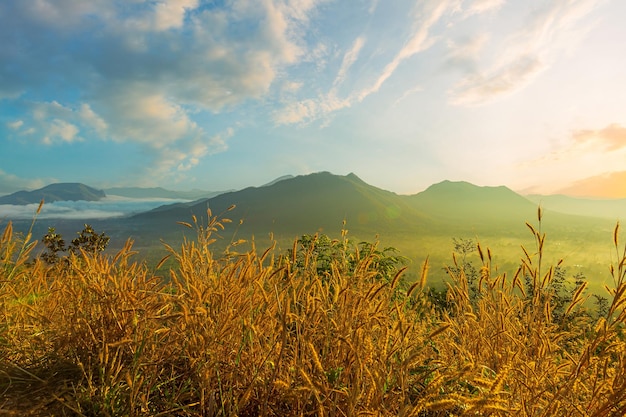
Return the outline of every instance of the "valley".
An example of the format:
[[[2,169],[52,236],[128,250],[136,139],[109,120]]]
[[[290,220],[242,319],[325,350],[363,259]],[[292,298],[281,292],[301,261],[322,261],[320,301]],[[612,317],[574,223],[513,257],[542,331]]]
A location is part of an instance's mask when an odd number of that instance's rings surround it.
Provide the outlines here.
[[[260,187],[250,187],[237,191],[207,193],[205,198],[163,205],[142,213],[107,219],[40,219],[34,224],[33,237],[43,236],[49,227],[53,227],[64,236],[71,237],[87,223],[111,237],[109,252],[119,250],[130,237],[141,258],[154,265],[166,254],[163,243],[176,247],[186,239],[195,239],[195,231],[183,226],[179,222],[191,223],[194,215],[200,224],[207,223],[207,208],[215,215],[231,219],[214,244],[216,254],[222,252],[233,242],[245,240],[235,248],[239,252],[250,250],[252,240],[257,248],[266,248],[276,242],[275,253],[285,253],[297,238],[306,234],[322,233],[339,239],[343,227],[354,241],[379,242],[380,247],[393,247],[410,260],[407,276],[414,280],[427,256],[431,266],[429,284],[440,287],[447,277],[445,266],[452,264],[453,238],[471,240],[491,250],[498,271],[514,274],[523,256],[522,245],[531,253],[537,249],[525,222],[538,228],[537,211],[540,203],[544,212],[540,228],[546,235],[546,265],[553,265],[563,258],[568,276],[582,275],[590,279],[590,290],[601,293],[608,277],[608,265],[616,256],[612,250],[612,232],[622,210],[620,200],[605,201],[573,199],[575,204],[567,204],[567,199],[554,196],[522,196],[505,187],[481,187],[465,182],[442,181],[415,195],[401,195],[369,185],[354,174],[344,176],[320,172],[296,177],[288,176]],[[175,193],[160,189],[127,189],[126,192],[145,197],[176,197]],[[16,229],[25,233],[31,225],[31,220],[16,221]],[[474,251],[467,257],[478,265],[480,260]],[[583,216],[585,212],[596,216]]]

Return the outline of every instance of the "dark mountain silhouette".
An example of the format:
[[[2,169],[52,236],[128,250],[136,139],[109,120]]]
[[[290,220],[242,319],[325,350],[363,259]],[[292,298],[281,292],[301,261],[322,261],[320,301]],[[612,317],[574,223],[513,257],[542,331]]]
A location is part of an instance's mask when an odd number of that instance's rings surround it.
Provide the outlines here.
[[[29,191],[21,191],[8,195],[0,197],[0,204],[24,205],[29,204],[38,203],[43,199],[47,203],[58,201],[97,201],[107,196],[103,191],[88,186],[80,183],[58,183],[49,185],[40,189]]]

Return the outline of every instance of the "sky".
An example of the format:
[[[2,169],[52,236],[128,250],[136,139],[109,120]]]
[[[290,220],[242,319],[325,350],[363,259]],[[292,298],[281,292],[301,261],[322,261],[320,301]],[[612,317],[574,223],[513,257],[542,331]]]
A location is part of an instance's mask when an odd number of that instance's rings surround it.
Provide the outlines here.
[[[55,182],[82,182],[93,187],[136,186],[217,191],[261,185],[281,176],[327,171],[342,175],[352,172],[368,183],[401,194],[414,194],[441,180],[464,180],[479,185],[505,185],[519,192],[580,194],[626,198],[626,1],[620,0],[167,0],[3,0],[0,9],[0,194],[39,187]]]

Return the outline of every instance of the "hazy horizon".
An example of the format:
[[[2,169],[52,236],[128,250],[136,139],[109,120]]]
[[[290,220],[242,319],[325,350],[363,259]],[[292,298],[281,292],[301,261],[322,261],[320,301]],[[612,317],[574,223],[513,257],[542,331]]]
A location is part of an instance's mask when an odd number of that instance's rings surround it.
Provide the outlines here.
[[[163,200],[192,201],[191,199],[154,197],[129,197],[112,193],[107,190],[118,188],[135,188],[143,190],[154,189],[160,189],[171,192],[205,192],[209,193],[237,191],[250,187],[262,187],[280,181],[303,175],[305,176],[311,174],[285,174],[263,183],[256,184],[248,184],[238,189],[227,189],[225,188],[212,190],[195,188],[182,188],[175,186],[171,188],[163,187],[158,184],[148,187],[144,187],[130,184],[120,187],[93,187],[92,184],[83,184],[104,192],[106,193],[106,199],[134,200],[146,202]],[[462,179],[458,180],[442,179],[412,193],[395,193],[399,195],[413,195],[424,191],[433,185],[445,182],[465,182],[480,187],[497,187],[504,186],[523,196],[562,196],[574,199],[593,200],[609,200],[626,199],[626,197],[617,197],[605,196],[594,193],[595,189],[586,188],[583,186],[577,187],[573,186],[567,189],[563,189],[550,193],[546,193],[536,192],[533,188],[521,189],[514,189],[502,184],[488,185],[473,183]],[[67,183],[82,183],[79,181],[70,181],[66,182],[55,182],[35,188],[29,187],[10,192],[4,192],[0,189],[0,197],[13,194],[18,191],[34,191],[52,184]],[[330,172],[333,175],[343,176],[344,175]],[[355,175],[361,178],[357,173],[348,173]],[[326,172],[330,171],[318,171],[317,173]],[[377,187],[375,184],[368,184]],[[584,185],[582,181],[580,185]],[[588,193],[584,194],[586,190]]]
[[[41,187],[54,182],[81,182],[97,188],[132,186],[214,190],[259,186],[285,174],[299,175],[322,171],[343,175],[353,172],[369,184],[401,194],[414,194],[442,180],[464,181],[483,186],[506,186],[518,192],[618,198],[626,198],[626,59],[621,52],[626,36],[626,2],[614,0],[400,0],[392,4],[373,0],[346,2],[323,0],[212,1],[200,0],[172,0],[119,2],[74,0],[29,2],[9,0],[0,3],[0,96],[0,194]]]

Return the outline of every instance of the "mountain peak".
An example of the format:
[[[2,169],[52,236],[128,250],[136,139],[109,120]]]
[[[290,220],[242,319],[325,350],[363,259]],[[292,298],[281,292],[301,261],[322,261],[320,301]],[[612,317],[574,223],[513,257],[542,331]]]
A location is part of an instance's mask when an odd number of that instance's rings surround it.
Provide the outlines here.
[[[294,178],[294,176],[292,175],[283,175],[261,186],[263,187],[267,187],[275,184],[282,181]]]
[[[0,204],[24,205],[29,204],[39,203],[42,199],[49,203],[57,201],[97,201],[107,196],[104,192],[81,183],[55,183],[33,191],[21,191],[5,196],[0,197]]]
[[[491,218],[504,217],[515,213],[523,218],[534,211],[536,206],[527,199],[504,186],[480,186],[464,181],[454,181],[446,180],[432,185],[425,190],[410,197],[418,206],[425,210],[429,210],[438,215],[446,217],[455,217],[461,214],[470,217],[484,217],[488,212]]]

